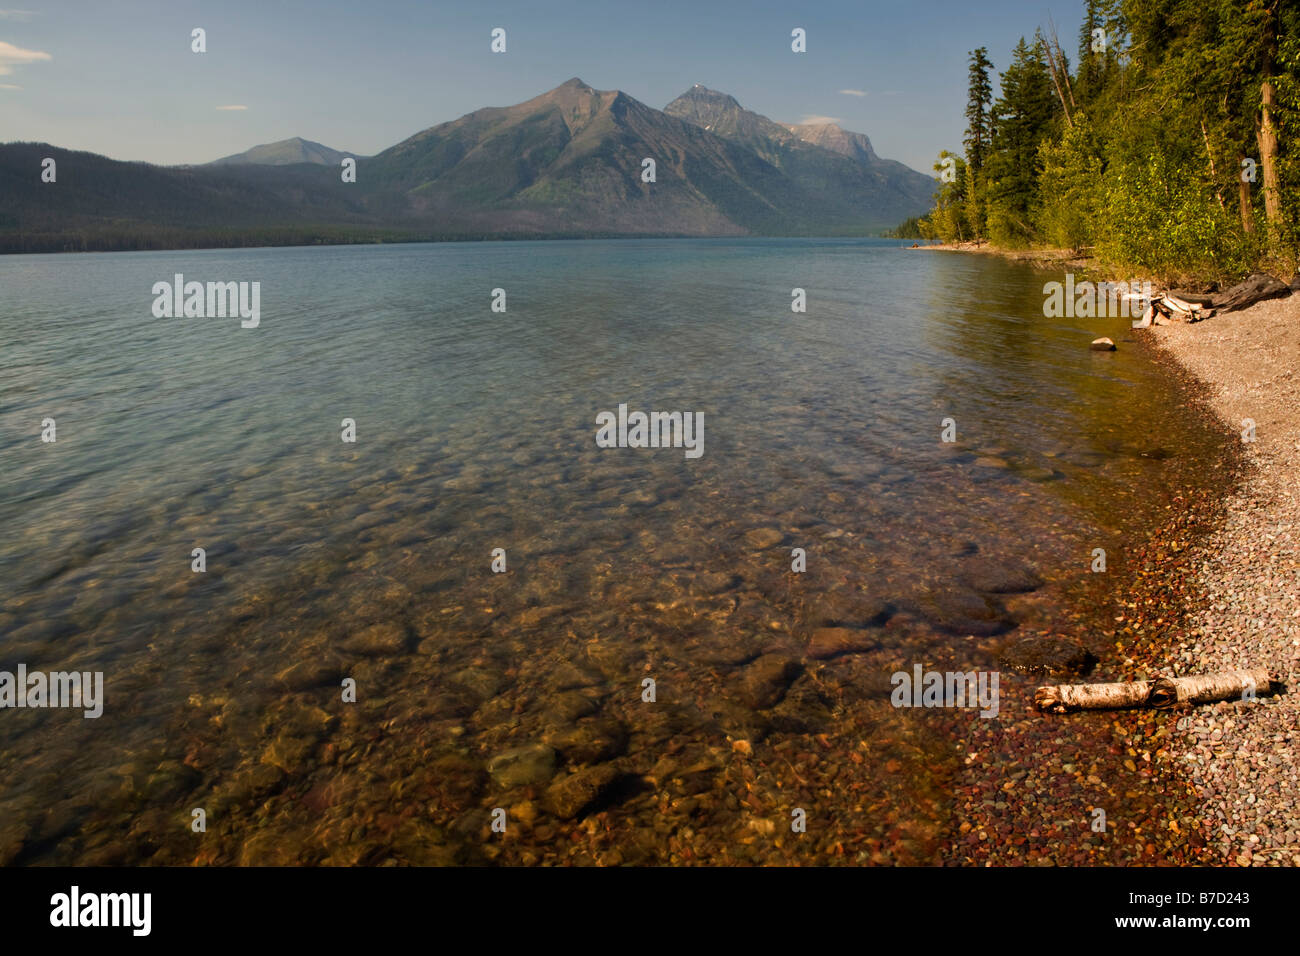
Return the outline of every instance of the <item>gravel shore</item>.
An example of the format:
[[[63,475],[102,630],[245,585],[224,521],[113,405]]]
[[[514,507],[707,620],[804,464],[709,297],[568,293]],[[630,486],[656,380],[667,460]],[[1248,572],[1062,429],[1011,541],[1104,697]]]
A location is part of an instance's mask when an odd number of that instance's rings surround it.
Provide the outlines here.
[[[1210,824],[1211,852],[1224,865],[1300,865],[1300,694],[1296,693],[1300,659],[1300,496],[1296,493],[1300,462],[1300,298],[1294,295],[1190,325],[1177,324],[1152,329],[1155,341],[1209,388],[1210,405],[1230,430],[1241,432],[1254,422],[1254,441],[1242,438],[1248,470],[1242,485],[1225,500],[1225,520],[1194,557],[1195,590],[1201,595],[1171,664],[1182,674],[1261,665],[1288,684],[1288,693],[1252,702],[1228,702],[1197,708],[1180,718],[1170,749],[1184,765],[1202,800],[1201,817]]]

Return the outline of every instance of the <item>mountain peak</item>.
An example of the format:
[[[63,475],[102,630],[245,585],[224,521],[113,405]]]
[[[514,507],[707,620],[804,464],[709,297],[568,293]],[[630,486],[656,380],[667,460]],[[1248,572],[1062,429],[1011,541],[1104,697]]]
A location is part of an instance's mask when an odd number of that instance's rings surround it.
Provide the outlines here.
[[[837,124],[831,123],[785,124],[785,128],[803,141],[842,154],[860,162],[871,163],[878,159],[867,135],[846,130]]]
[[[301,163],[324,165],[337,165],[343,157],[356,154],[339,151],[299,136],[295,136],[277,142],[257,145],[243,152],[213,161],[210,165],[287,165]]]
[[[696,84],[665,107],[663,112],[726,138],[731,139],[758,150],[765,159],[772,160],[769,149],[772,144],[795,141],[796,137],[787,129],[763,116],[743,108],[733,96]]]
[[[731,109],[738,110],[742,109],[738,101],[732,96],[723,92],[710,89],[700,84],[695,84],[675,100],[674,104],[683,101],[698,104],[708,104],[716,109]]]

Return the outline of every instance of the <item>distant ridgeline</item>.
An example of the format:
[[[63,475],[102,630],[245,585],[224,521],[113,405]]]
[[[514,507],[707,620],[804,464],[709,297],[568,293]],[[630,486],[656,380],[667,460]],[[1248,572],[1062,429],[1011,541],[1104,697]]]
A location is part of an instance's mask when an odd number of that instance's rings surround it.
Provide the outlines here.
[[[988,241],[1003,247],[1043,246],[1079,250],[1092,246],[1107,265],[1142,268],[1158,274],[1239,275],[1262,267],[1286,275],[1295,268],[1300,242],[1300,5],[1290,0],[1208,3],[1203,0],[1087,0],[1073,71],[1054,30],[1039,30],[1030,43],[1022,37],[999,83],[1000,95],[995,102],[986,48],[971,52],[963,156],[943,151],[935,166],[943,185],[930,215],[898,228],[898,234],[954,241]]]
[[[373,157],[360,157],[297,138],[259,147],[199,167],[161,167],[30,143],[0,144],[0,252],[98,250],[498,238],[776,235],[871,236],[930,207],[937,184],[933,178],[875,154],[866,136],[831,125],[783,126],[742,108],[732,97],[696,86],[660,112],[618,91],[596,91],[575,78],[532,100],[511,107],[482,109],[418,133]]]

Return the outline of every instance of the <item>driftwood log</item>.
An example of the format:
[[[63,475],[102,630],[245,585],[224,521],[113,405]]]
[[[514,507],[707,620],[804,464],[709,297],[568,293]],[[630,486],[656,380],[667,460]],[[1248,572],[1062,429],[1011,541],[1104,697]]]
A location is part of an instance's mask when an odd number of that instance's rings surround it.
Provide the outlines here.
[[[1291,287],[1270,275],[1256,272],[1237,285],[1215,296],[1213,302],[1214,308],[1225,312],[1243,309],[1259,301],[1277,297],[1284,297],[1291,294]]]
[[[1153,324],[1159,325],[1168,324],[1168,321],[1195,322],[1211,317],[1215,314],[1215,309],[1201,302],[1190,301],[1168,292],[1161,292],[1152,297],[1139,322],[1132,323],[1134,328],[1146,328]],[[1144,297],[1130,293],[1125,298],[1140,299]]]
[[[1272,682],[1267,669],[1258,668],[1202,675],[1116,683],[1055,685],[1037,688],[1034,703],[1042,710],[1052,713],[1064,713],[1076,710],[1119,709],[1143,707],[1166,708],[1179,703],[1198,704],[1272,693]]]
[[[1214,316],[1216,312],[1230,312],[1246,308],[1262,300],[1291,295],[1293,289],[1270,275],[1257,272],[1226,291],[1209,295],[1162,291],[1152,296],[1139,322],[1133,323],[1133,327],[1138,328],[1167,324],[1171,321],[1182,322],[1195,322]],[[1146,297],[1129,292],[1123,298],[1140,300]]]

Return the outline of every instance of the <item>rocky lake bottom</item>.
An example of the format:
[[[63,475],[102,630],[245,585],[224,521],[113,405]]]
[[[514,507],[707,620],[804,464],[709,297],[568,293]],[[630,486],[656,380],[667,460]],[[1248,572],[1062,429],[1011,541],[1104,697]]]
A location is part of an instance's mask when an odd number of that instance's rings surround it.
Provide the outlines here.
[[[106,672],[104,717],[50,709],[0,712],[0,862],[100,864],[895,864],[1177,861],[1196,852],[1194,813],[1176,768],[1160,765],[1165,716],[1046,718],[1027,705],[1043,676],[1103,676],[1133,669],[1124,619],[1152,586],[1145,573],[1178,549],[1161,537],[1189,498],[1213,510],[1226,438],[1195,409],[1196,395],[1125,335],[1123,322],[1043,326],[1040,273],[1016,264],[911,258],[886,242],[552,243],[339,250],[30,258],[21,310],[55,340],[49,353],[7,355],[12,391],[0,412],[10,469],[0,515],[16,533],[0,555],[0,666]],[[143,334],[132,290],[183,266],[295,290],[290,313],[265,292],[260,345],[233,329]],[[695,462],[673,449],[597,448],[595,414],[627,400],[641,408],[704,411],[707,452]],[[892,675],[922,669],[999,674],[999,710],[895,707]],[[100,307],[98,331],[126,343],[112,351],[73,328],[41,259],[121,285]],[[388,289],[380,308],[346,299],[351,267]],[[480,270],[515,296],[509,317],[489,317]],[[814,307],[795,317],[776,273],[801,277]],[[51,406],[60,414],[58,444],[42,449],[33,426]],[[957,311],[906,290],[939,288],[968,305]],[[1113,334],[1119,353],[1089,353],[1094,334]],[[1111,807],[1108,832],[1089,827],[1095,806]],[[358,442],[339,441],[342,416],[358,420]],[[207,571],[190,571],[194,546],[206,548]],[[956,419],[956,441],[940,438],[946,416]],[[355,680],[356,703],[342,701],[343,679]]]

